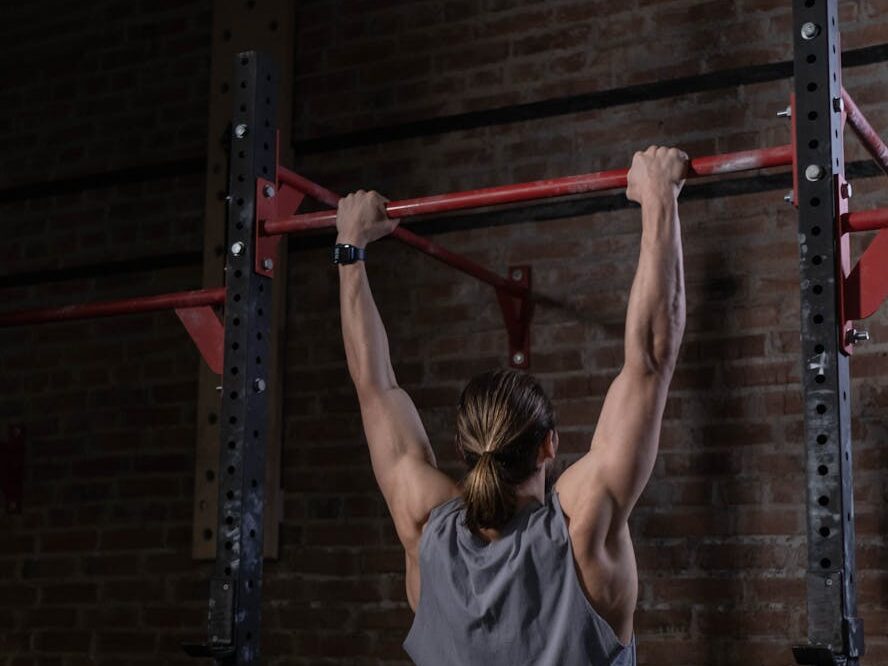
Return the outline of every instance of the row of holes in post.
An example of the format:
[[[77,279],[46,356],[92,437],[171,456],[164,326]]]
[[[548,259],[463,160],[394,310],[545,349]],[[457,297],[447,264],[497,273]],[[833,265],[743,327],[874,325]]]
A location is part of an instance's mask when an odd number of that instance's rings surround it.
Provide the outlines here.
[[[241,291],[244,274],[239,267],[229,275],[229,287],[233,287],[234,291],[232,298],[235,303],[240,303],[242,299]],[[237,470],[233,464],[226,467],[229,481],[225,496],[230,501],[236,499],[235,488],[233,484]],[[262,174],[268,175],[268,152],[270,148],[269,141],[263,143]],[[229,534],[240,527],[233,515],[229,514],[224,518]],[[237,197],[234,202],[238,207],[238,218],[245,203],[244,197]],[[245,581],[246,591],[253,592],[256,582],[250,578]],[[241,186],[247,181],[242,169],[238,169],[237,181]],[[231,539],[227,538],[224,543],[225,551],[232,552],[234,544]],[[233,439],[227,442],[228,449],[235,452],[239,443]],[[228,396],[231,401],[236,401],[241,397],[237,390],[232,390]],[[242,160],[248,156],[245,148],[239,148],[236,155]],[[235,352],[240,351],[240,343],[235,339],[231,344],[231,350]],[[229,424],[235,427],[238,423],[238,417],[232,414],[229,418]],[[233,365],[229,370],[232,376],[239,375],[239,366]],[[228,563],[223,570],[226,576],[232,576],[232,566]],[[241,323],[240,318],[236,316],[231,319],[233,327],[239,327]],[[250,482],[251,489],[256,490],[258,486],[258,479],[252,478]],[[257,343],[262,344],[263,336],[260,330],[255,333]],[[247,535],[254,541],[257,537],[256,529],[251,529]],[[261,432],[257,429],[252,432],[253,440],[259,440]],[[244,226],[239,218],[234,227],[241,232]],[[247,80],[241,80],[240,85],[241,90],[247,90]],[[247,113],[247,105],[242,103],[239,107],[241,113]],[[262,355],[257,355],[255,359],[256,365],[262,365]],[[246,67],[249,63],[248,58],[241,58],[241,66]],[[261,295],[264,291],[264,284],[260,283],[256,287]],[[252,640],[252,632],[246,631],[245,640]],[[262,308],[257,308],[256,315],[262,317],[264,313]],[[266,106],[271,107],[271,97],[266,96]],[[264,125],[267,131],[270,127],[270,121],[266,118]],[[249,257],[251,253],[247,252],[240,257]],[[271,76],[267,75],[267,82],[271,83]],[[245,239],[241,242],[249,243],[251,239]],[[248,128],[247,137],[252,128]]]
[[[831,499],[826,495],[822,495],[817,499],[819,506],[828,507]],[[821,526],[818,531],[821,537],[828,538],[832,532],[828,526]],[[819,142],[817,138],[811,138],[807,143],[810,150],[814,151],[819,148]],[[825,445],[829,439],[828,434],[819,433],[816,440],[819,445]],[[815,313],[812,319],[813,323],[818,326],[824,323],[823,314]],[[829,472],[828,465],[820,464],[817,469],[819,476],[826,476]],[[816,82],[810,81],[806,86],[808,93],[815,93],[819,87]],[[823,569],[829,569],[832,565],[830,558],[822,558],[819,563]],[[822,403],[818,403],[815,408],[818,414],[822,415],[826,413],[828,407]],[[820,266],[823,262],[823,255],[814,255],[811,260],[813,265]],[[824,292],[821,284],[815,283],[812,287],[812,292],[818,296]],[[819,197],[814,196],[808,201],[811,207],[818,208],[821,202]],[[823,230],[817,225],[813,225],[810,230],[812,236],[819,236]],[[806,55],[806,63],[811,64],[817,63],[817,57],[814,53]],[[807,114],[808,120],[812,122],[818,119],[818,112],[813,110]],[[816,355],[822,354],[826,350],[822,344],[816,344],[814,350]],[[825,380],[825,375],[821,372],[815,375],[815,382],[822,384]],[[816,6],[817,0],[805,0],[805,6],[809,8]],[[837,171],[841,168],[838,156],[835,160],[835,167]],[[833,82],[837,84],[837,76],[835,72],[832,74]],[[831,50],[836,54],[836,47],[834,43]],[[835,129],[835,138],[838,139],[838,129]],[[843,400],[847,400],[847,395],[843,391]],[[849,522],[851,517],[849,512],[846,517]],[[833,16],[832,24],[835,28],[835,20]],[[847,451],[844,455],[849,458]]]

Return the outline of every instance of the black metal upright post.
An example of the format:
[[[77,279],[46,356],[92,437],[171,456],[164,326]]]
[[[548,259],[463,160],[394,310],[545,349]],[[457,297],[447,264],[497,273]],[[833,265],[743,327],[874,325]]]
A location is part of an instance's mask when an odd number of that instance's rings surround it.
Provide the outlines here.
[[[222,383],[221,440],[219,475],[219,512],[216,565],[211,585],[209,619],[209,650],[219,663],[241,666],[259,664],[259,640],[263,555],[263,523],[265,462],[269,419],[267,393],[272,292],[270,279],[255,272],[256,178],[263,177],[275,181],[276,158],[275,121],[277,70],[269,57],[252,51],[238,54],[232,84],[236,104],[232,115],[227,236],[224,370]]]
[[[848,241],[841,234],[837,216],[847,205],[848,190],[844,184],[841,60],[837,0],[794,0],[794,64],[801,291],[801,336],[804,403],[807,493],[808,572],[807,577],[808,645],[793,648],[797,663],[815,666],[856,666],[863,651],[862,622],[856,617],[855,544],[851,449],[849,360],[844,350],[846,343],[840,312],[843,260]]]

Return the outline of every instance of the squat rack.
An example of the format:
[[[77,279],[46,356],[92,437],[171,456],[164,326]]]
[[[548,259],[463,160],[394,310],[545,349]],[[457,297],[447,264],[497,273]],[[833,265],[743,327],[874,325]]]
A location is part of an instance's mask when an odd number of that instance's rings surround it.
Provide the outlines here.
[[[692,159],[689,179],[792,165],[794,181],[792,200],[799,209],[803,380],[805,408],[808,496],[808,594],[809,644],[793,648],[798,664],[855,666],[863,652],[863,630],[856,611],[848,356],[865,334],[853,329],[850,322],[872,315],[888,294],[888,208],[856,213],[847,211],[851,188],[845,180],[842,135],[844,117],[883,170],[888,171],[888,150],[841,84],[836,0],[794,0],[795,90],[788,113],[793,119],[793,142],[788,145]],[[274,251],[282,234],[302,233],[335,227],[335,211],[295,214],[306,196],[335,208],[340,196],[280,165],[275,118],[277,69],[269,57],[256,52],[239,53],[235,66],[237,88],[232,119],[227,218],[226,287],[0,314],[0,327],[174,309],[211,369],[222,375],[218,537],[215,572],[210,584],[208,644],[186,646],[189,653],[240,666],[259,663],[265,461],[268,417],[267,366]],[[616,170],[390,202],[386,210],[394,219],[625,188],[628,170]],[[506,278],[400,226],[392,235],[430,256],[495,287],[509,337],[509,363],[525,369],[530,365],[530,325],[533,309],[530,266],[511,266]],[[850,263],[849,233],[881,229],[853,268]],[[20,492],[19,482],[3,480],[6,492]],[[213,308],[224,304],[224,325]]]

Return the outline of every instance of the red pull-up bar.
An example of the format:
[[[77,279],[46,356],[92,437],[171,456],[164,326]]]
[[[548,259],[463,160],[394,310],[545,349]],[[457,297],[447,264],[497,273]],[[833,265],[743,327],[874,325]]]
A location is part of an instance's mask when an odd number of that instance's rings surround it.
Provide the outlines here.
[[[623,188],[627,185],[628,169],[621,169],[467,191],[391,202],[386,206],[390,218],[401,218],[550,198]],[[693,178],[733,173],[792,164],[792,145],[696,158],[691,161],[689,177]],[[265,236],[335,227],[336,211],[322,211],[266,222],[263,229]]]

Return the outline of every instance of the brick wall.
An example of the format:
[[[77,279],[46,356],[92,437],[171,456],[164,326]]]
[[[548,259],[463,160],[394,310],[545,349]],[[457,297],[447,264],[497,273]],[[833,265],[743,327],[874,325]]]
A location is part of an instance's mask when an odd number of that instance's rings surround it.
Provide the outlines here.
[[[476,128],[391,139],[408,122],[511,106],[607,90],[614,101],[630,86],[703,75],[765,66],[791,58],[788,2],[601,2],[470,0],[427,2],[334,0],[299,3],[294,117],[298,170],[336,190],[376,187],[394,198],[626,166],[633,150],[655,142],[677,143],[701,154],[789,142],[789,127],[773,113],[784,106],[792,84],[787,78],[657,97],[645,101],[502,124],[493,116]],[[791,665],[790,645],[805,639],[805,528],[795,215],[769,180],[746,180],[735,195],[698,187],[682,206],[688,293],[688,330],[666,412],[658,467],[632,519],[640,574],[638,629],[640,663],[711,664]],[[203,639],[209,567],[190,561],[190,508],[197,356],[174,317],[161,315],[0,331],[0,425],[23,420],[30,429],[24,515],[0,517],[9,535],[0,545],[0,664],[185,664],[177,643]],[[34,58],[3,92],[4,187],[170,162],[171,168],[104,188],[7,201],[0,208],[6,234],[1,254],[8,275],[200,250],[210,3],[91,3],[91,11],[46,2],[12,10],[4,23],[21,62]],[[267,664],[406,664],[400,645],[412,620],[404,595],[402,554],[373,479],[340,344],[336,276],[316,242],[292,240],[282,483],[286,494],[280,561],[266,564],[263,640]],[[604,197],[599,206],[545,205],[470,217],[469,225],[447,220],[426,228],[443,244],[502,272],[511,263],[532,263],[539,302],[533,329],[533,371],[555,398],[565,466],[587,448],[607,385],[619,368],[625,303],[638,252],[638,212]],[[451,445],[455,400],[471,373],[505,363],[506,335],[492,290],[389,240],[373,248],[369,275],[388,331],[399,380],[416,401],[443,468],[459,476]],[[866,623],[870,664],[888,660],[888,576],[885,426],[888,407],[888,320],[883,313],[867,326],[874,338],[852,361],[860,608]],[[5,288],[2,309],[196,287],[201,267],[180,259],[172,269]],[[846,52],[882,44],[888,20],[884,1],[842,2]],[[883,62],[846,69],[845,83],[877,127],[888,129]],[[330,149],[313,140],[377,127],[382,141]],[[887,205],[874,177],[855,180],[855,206]],[[849,163],[865,158],[850,142]]]

